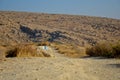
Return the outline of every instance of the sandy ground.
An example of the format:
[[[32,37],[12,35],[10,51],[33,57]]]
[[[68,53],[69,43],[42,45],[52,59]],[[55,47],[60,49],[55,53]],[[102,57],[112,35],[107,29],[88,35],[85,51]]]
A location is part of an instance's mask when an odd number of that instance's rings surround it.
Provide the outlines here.
[[[57,55],[56,57],[44,58],[34,57],[36,58],[9,58],[0,61],[0,80],[120,80],[120,59],[111,59],[93,58],[95,57],[89,58],[69,58]],[[56,54],[58,53],[53,53]]]

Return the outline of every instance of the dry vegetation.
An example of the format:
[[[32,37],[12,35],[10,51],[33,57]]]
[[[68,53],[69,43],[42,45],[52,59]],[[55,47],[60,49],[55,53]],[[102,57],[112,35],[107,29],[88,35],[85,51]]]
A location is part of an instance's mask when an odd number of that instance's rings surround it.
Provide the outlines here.
[[[105,42],[101,42],[103,43],[99,43],[92,47],[87,49],[86,52],[88,55],[93,56],[99,56],[111,58],[120,58],[120,42],[113,43]]]
[[[62,54],[63,56],[75,58],[86,56],[85,49],[84,47],[75,46],[75,45],[66,44],[55,42],[52,43],[48,42],[41,42],[37,43],[33,43],[29,44],[31,43],[26,44],[22,44],[6,45],[2,45],[0,51],[5,51],[1,53],[3,54],[0,53],[2,58],[3,58],[7,57],[5,58],[20,57],[52,57],[50,54],[52,53],[47,54],[47,53],[43,51],[45,50],[41,50],[39,51],[37,50],[38,46],[48,46],[56,50],[57,53],[58,51],[58,54]]]
[[[36,44],[18,44],[16,45],[12,46],[14,45],[9,46],[9,48],[5,51],[4,56],[7,57],[49,57],[51,56],[45,53],[45,52],[41,50],[42,51],[37,51],[37,47]],[[43,45],[42,43],[41,45]]]
[[[20,45],[23,44],[29,43],[33,42],[35,44],[40,45],[50,45],[49,42],[54,44],[54,46],[58,52],[67,56],[72,57],[79,57],[85,55],[85,47],[92,46],[94,47],[87,49],[87,54],[92,55],[94,54],[94,56],[101,55],[101,53],[105,55],[107,53],[111,54],[112,53],[117,54],[119,50],[119,45],[113,46],[111,48],[110,44],[106,44],[106,42],[104,45],[98,44],[95,46],[92,45],[94,45],[99,42],[101,41],[105,41],[114,42],[120,40],[120,20],[114,19],[105,18],[95,17],[86,16],[72,15],[63,15],[51,14],[37,13],[17,12],[4,11],[0,11],[0,45],[2,45],[0,48],[0,55],[6,51],[7,51],[7,55],[12,53],[13,56],[19,56],[17,57],[24,56],[42,56],[40,55],[35,55],[36,51],[32,46],[34,45]],[[12,44],[20,44],[19,46],[17,45],[15,47],[9,48],[8,47],[8,45],[14,45]],[[100,50],[96,51],[96,49],[97,48]],[[115,57],[116,55],[114,56],[108,56],[111,57]],[[59,43],[54,43],[54,42],[58,42]],[[41,43],[39,44],[37,43],[39,42]],[[7,46],[7,50],[6,50],[6,46]],[[8,50],[9,49],[11,50],[8,51]],[[45,42],[43,43],[40,42]],[[62,44],[57,44],[60,43]]]
[[[85,49],[84,47],[81,47],[69,44],[55,43],[54,42],[52,46],[55,47],[55,48],[59,53],[64,55],[68,57],[76,58],[86,56]]]
[[[26,57],[33,56],[40,56],[38,55],[37,54],[37,49],[36,51],[35,46],[29,45],[17,45],[11,48],[11,49],[6,52],[6,57],[25,57],[28,56]]]
[[[41,43],[25,44],[9,45],[10,46],[5,45],[1,46],[1,50],[5,51],[4,52],[4,54],[2,54],[2,56],[7,57],[51,57],[51,56],[47,54],[43,51],[40,51],[38,54],[37,50],[37,46],[49,46],[55,48],[55,49],[58,53],[62,54],[67,57],[77,58],[87,56],[87,55],[94,56],[98,56],[112,58],[120,58],[120,42],[113,43],[109,42],[102,42],[98,43],[95,45],[91,47],[86,49],[86,51],[84,47],[80,47],[75,45],[67,44],[65,44],[57,42],[52,43],[48,42],[41,42]]]

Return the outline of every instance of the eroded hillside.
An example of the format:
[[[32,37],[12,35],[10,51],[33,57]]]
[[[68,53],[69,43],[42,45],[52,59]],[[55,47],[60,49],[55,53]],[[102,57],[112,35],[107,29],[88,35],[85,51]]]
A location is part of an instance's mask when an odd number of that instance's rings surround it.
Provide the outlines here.
[[[67,15],[49,14],[40,13],[36,13],[18,12],[0,11],[0,44],[16,43],[33,42],[48,41],[52,41],[50,42],[56,41],[64,43],[68,43],[75,44],[83,46],[92,45],[100,41],[111,41],[120,40],[120,20],[114,19],[103,18],[95,17],[83,16]]]

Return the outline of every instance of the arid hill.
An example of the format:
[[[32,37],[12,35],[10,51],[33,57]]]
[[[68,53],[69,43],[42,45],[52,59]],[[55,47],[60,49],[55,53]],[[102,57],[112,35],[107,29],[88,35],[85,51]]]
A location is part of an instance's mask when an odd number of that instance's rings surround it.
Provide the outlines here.
[[[54,41],[64,43],[76,44],[82,46],[93,45],[100,41],[110,41],[112,42],[116,40],[120,40],[120,20],[114,19],[105,18],[95,17],[84,16],[74,15],[70,15],[54,14],[36,13],[21,12],[5,11],[0,11],[0,44],[20,43],[31,42],[49,41],[52,42]]]
[[[120,80],[120,60],[118,59],[112,59],[113,58],[120,58],[120,44],[119,39],[120,41],[120,20],[96,17],[83,16],[73,15],[51,14],[38,13],[18,12],[4,11],[0,11],[0,80]],[[102,44],[95,44],[99,42],[100,41],[108,41],[108,43]],[[119,41],[119,44],[117,43],[112,45],[109,42]],[[91,56],[100,56],[98,57],[89,57]],[[106,57],[111,58],[111,59],[104,58],[102,57]],[[90,45],[95,45],[91,47]]]

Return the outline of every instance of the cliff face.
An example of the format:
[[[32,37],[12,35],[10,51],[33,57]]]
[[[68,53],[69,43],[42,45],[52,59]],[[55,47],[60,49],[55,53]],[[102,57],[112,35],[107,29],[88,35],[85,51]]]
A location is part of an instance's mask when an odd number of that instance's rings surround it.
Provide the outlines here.
[[[97,17],[82,16],[68,15],[49,14],[37,13],[18,12],[16,12],[0,11],[0,44],[16,43],[33,42],[48,41],[52,42],[55,41],[65,43],[75,44],[83,46],[90,45],[92,45],[100,41],[113,41],[120,40],[120,20],[114,19],[103,18]]]

